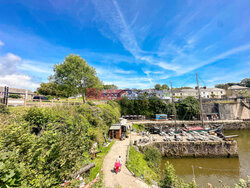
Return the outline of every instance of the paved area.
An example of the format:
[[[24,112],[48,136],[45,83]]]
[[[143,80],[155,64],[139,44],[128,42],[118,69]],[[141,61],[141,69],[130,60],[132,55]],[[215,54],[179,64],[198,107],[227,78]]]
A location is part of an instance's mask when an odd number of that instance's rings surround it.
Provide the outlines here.
[[[105,187],[110,188],[119,188],[117,187],[126,188],[147,188],[151,187],[149,186],[145,183],[141,181],[137,178],[132,175],[126,167],[125,164],[127,150],[129,143],[129,139],[127,139],[123,141],[116,141],[113,145],[109,152],[106,156],[104,160],[103,166],[104,174],[104,181]],[[118,159],[119,155],[121,156],[123,161],[121,171],[117,174],[113,172],[114,162],[115,164],[116,159]]]

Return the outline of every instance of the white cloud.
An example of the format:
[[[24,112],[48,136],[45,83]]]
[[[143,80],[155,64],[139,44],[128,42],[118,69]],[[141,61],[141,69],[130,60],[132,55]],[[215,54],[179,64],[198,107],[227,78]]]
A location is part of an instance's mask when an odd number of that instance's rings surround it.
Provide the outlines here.
[[[148,70],[143,72],[146,74],[164,74],[164,72],[162,71],[152,71]]]
[[[6,86],[25,89],[30,89],[34,90],[40,85],[34,81],[33,77],[27,75],[21,72],[24,72],[22,71],[28,72],[32,75],[47,74],[47,75],[51,73],[51,69],[49,69],[47,64],[40,62],[33,61],[27,60],[22,60],[22,58],[16,55],[11,53],[7,53],[6,55],[2,56],[0,56],[0,85],[2,86]]]
[[[138,45],[138,44],[134,35],[133,32],[130,27],[127,23],[125,18],[118,4],[115,0],[109,1],[108,1],[102,0],[104,1],[93,1],[94,4],[98,12],[103,20],[108,23],[110,28],[113,32],[119,39],[123,45],[125,49],[129,51],[132,55],[136,57],[138,54],[142,52],[142,51]]]
[[[151,88],[153,87],[153,84],[147,82],[147,83],[140,82],[134,81],[130,81],[130,82],[126,80],[116,80],[112,82],[105,82],[105,84],[114,84],[118,86],[123,89],[126,88],[136,88],[140,89]]]
[[[0,86],[7,86],[15,88],[28,89],[35,90],[39,85],[38,83],[34,83],[32,80],[32,78],[26,75],[20,74],[9,74],[11,75],[0,76]]]
[[[5,45],[0,39],[0,46],[4,46]]]
[[[9,53],[4,56],[0,56],[0,69],[1,75],[5,75],[15,73],[17,71],[16,66],[21,62],[21,58],[20,57],[13,54],[11,53]]]
[[[179,68],[179,67],[180,66],[169,63],[163,62],[160,62],[156,63],[158,66],[164,69],[169,70],[177,71]]]
[[[27,60],[23,60],[19,67],[18,68],[19,70],[23,70],[29,72],[33,72],[46,74],[51,75],[53,72],[53,64],[50,64],[42,62]]]
[[[215,56],[209,59],[204,61],[196,59],[193,59],[193,61],[189,61],[191,64],[192,65],[184,69],[184,66],[180,67],[183,68],[176,71],[180,73],[178,74],[183,74],[191,71],[209,64],[214,63],[214,62],[228,57],[232,55],[240,53],[246,51],[250,51],[250,44],[246,44],[248,45],[237,46],[239,47],[234,48],[222,53]],[[178,63],[177,61],[176,63]]]
[[[135,72],[131,70],[129,70],[115,69],[114,71],[115,73],[124,74],[131,74]]]

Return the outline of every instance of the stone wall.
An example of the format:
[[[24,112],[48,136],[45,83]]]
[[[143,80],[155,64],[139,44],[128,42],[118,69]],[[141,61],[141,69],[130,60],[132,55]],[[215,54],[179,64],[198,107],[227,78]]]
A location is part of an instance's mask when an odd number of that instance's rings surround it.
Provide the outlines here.
[[[237,105],[238,107],[237,103],[221,103],[223,104],[218,104],[218,110],[220,119],[224,120],[228,120],[237,119]]]
[[[138,147],[142,150],[146,147],[154,146],[155,147],[159,150],[162,155],[163,156],[168,157],[172,157],[176,158],[181,157],[230,157],[238,157],[237,142],[235,141],[223,141],[221,142],[157,142],[149,144],[145,146],[140,146]]]
[[[226,130],[233,130],[246,129],[250,129],[250,121],[211,121],[209,122],[204,122],[204,126],[207,127],[214,128],[217,126],[223,125],[223,129]],[[175,128],[175,124],[174,123],[169,121],[170,122],[133,122],[137,124],[142,124],[146,127],[145,128],[149,129],[153,127],[158,127],[163,131],[168,131],[169,128]],[[176,127],[182,127],[184,123],[185,124],[189,126],[201,126],[201,122],[199,121],[179,121],[176,123]]]
[[[227,120],[244,119],[250,119],[249,101],[244,102],[247,103],[244,105],[248,105],[248,109],[246,106],[242,105],[242,102],[239,100],[236,101],[232,101],[229,103],[207,103],[203,104],[203,112],[206,113],[216,113],[218,114],[220,119],[223,120]]]

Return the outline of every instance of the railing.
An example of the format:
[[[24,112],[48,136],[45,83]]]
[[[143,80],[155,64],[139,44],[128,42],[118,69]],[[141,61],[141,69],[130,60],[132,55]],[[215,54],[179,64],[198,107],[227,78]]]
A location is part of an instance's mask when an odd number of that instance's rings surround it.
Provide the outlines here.
[[[70,106],[75,105],[82,105],[83,103],[82,101],[76,100],[68,100],[70,99],[63,100],[65,99],[59,100],[47,100],[35,99],[31,100],[21,99],[12,99],[10,98],[9,97],[7,106],[19,106],[30,107],[34,106],[45,107],[61,105],[61,106],[64,105],[64,106],[66,105]]]

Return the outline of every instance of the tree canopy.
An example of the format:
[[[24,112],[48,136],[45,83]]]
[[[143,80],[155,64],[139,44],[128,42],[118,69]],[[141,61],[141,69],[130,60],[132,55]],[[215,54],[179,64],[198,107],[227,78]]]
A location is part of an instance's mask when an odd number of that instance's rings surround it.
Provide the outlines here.
[[[50,82],[46,83],[41,83],[39,88],[37,88],[37,92],[42,95],[47,95],[59,97],[69,97],[68,93],[65,91],[62,85],[59,85],[54,82]]]
[[[200,108],[198,100],[191,96],[184,99],[178,104],[177,105],[177,111],[178,117],[179,119],[192,120],[194,116],[195,118],[200,112]]]
[[[117,86],[113,84],[104,84],[103,87],[103,89],[118,89],[118,86]]]
[[[166,84],[161,84],[163,85],[157,84],[155,84],[154,88],[157,90],[169,89],[168,85]]]
[[[250,87],[250,78],[246,78],[240,81],[242,82],[239,83],[232,83],[218,84],[214,86],[217,88],[219,88],[227,90],[228,88],[229,87],[234,85],[238,85],[246,87]]]
[[[246,87],[250,87],[250,78],[247,78],[243,79],[240,83],[241,85]]]
[[[84,59],[77,55],[70,54],[61,64],[58,64],[54,66],[54,74],[52,77],[53,81],[57,84],[62,86],[69,96],[81,94],[83,99],[83,102],[85,102],[85,98],[87,90],[85,89],[90,88],[102,88],[102,84],[98,77],[96,72],[94,68],[88,65],[88,64]]]

